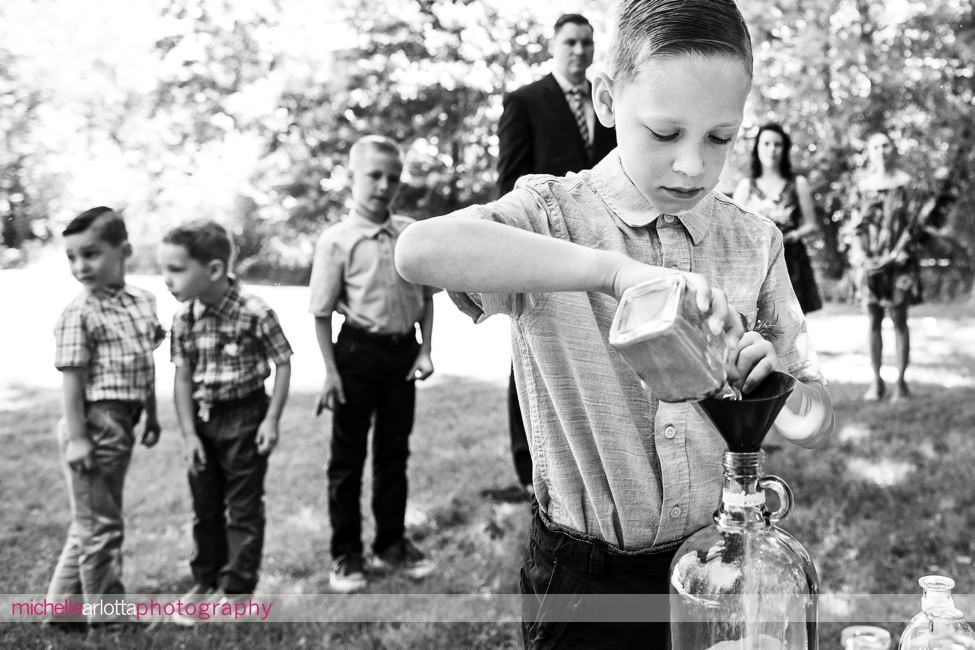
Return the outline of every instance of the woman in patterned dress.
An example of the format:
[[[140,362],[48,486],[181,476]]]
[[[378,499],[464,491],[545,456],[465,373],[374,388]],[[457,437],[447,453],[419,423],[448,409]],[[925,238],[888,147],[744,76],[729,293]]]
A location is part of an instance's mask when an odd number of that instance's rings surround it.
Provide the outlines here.
[[[889,311],[894,326],[898,377],[891,395],[892,402],[911,397],[904,377],[909,363],[910,341],[907,312],[909,305],[921,302],[920,269],[915,248],[917,234],[921,231],[922,195],[913,185],[911,176],[898,167],[895,148],[891,139],[885,132],[875,132],[867,140],[867,168],[856,184],[854,225],[861,256],[858,272],[859,288],[869,319],[870,358],[874,375],[873,384],[864,396],[867,401],[878,401],[886,395],[886,387],[880,373],[882,362],[882,326],[885,310]]]
[[[791,139],[780,125],[771,122],[760,127],[752,149],[750,177],[741,180],[734,191],[733,200],[753,211],[774,220],[783,234],[784,255],[792,285],[803,312],[807,314],[821,308],[822,304],[817,284],[803,238],[818,230],[809,183],[805,177],[793,173],[790,156]]]

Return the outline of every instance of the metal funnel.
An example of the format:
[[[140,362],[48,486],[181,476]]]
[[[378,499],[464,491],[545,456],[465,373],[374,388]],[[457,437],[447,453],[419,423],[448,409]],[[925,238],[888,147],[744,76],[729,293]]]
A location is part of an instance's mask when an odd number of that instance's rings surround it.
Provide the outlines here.
[[[768,432],[795,386],[797,379],[787,374],[774,371],[754,390],[740,400],[713,398],[707,398],[696,403],[697,407],[707,416],[727,443],[729,451],[738,453],[759,451]]]

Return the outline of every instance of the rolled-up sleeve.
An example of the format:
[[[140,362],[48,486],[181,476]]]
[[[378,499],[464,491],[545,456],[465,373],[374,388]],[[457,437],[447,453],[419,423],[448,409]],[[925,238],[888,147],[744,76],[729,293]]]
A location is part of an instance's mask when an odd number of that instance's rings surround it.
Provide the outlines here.
[[[524,177],[513,191],[494,202],[483,205],[472,206],[452,213],[448,218],[472,218],[489,221],[547,236],[552,236],[548,215],[542,200],[537,192],[525,186],[526,182],[540,177]],[[457,307],[477,323],[494,314],[503,314],[515,318],[529,310],[539,302],[541,296],[533,294],[460,292],[448,291],[448,295]]]

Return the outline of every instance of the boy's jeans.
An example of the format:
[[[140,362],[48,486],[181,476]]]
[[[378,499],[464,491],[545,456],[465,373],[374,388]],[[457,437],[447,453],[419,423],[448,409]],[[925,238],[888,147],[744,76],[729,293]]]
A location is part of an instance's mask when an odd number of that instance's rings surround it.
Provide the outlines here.
[[[190,565],[196,583],[218,588],[227,593],[252,593],[257,584],[262,555],[265,529],[264,481],[267,468],[267,456],[257,452],[256,433],[268,409],[268,397],[260,392],[253,396],[232,402],[216,403],[211,408],[208,422],[196,421],[196,431],[201,440],[206,457],[206,465],[188,475],[195,514],[193,529],[195,553]]]
[[[395,340],[387,340],[343,325],[335,346],[336,363],[343,385],[346,401],[335,408],[328,469],[329,514],[332,531],[331,552],[333,558],[362,551],[360,502],[362,477],[368,446],[369,431],[373,416],[375,420],[372,445],[373,477],[372,510],[377,524],[373,552],[380,553],[403,538],[408,487],[407,480],[408,439],[413,425],[415,404],[415,382],[405,379],[418,354],[419,346],[414,335]]]
[[[521,570],[520,586],[523,597],[522,628],[524,647],[530,650],[580,648],[588,649],[651,648],[663,650],[670,647],[668,616],[669,610],[658,613],[660,622],[604,622],[587,620],[589,612],[577,612],[584,605],[586,595],[664,595],[669,593],[669,566],[680,544],[676,542],[672,548],[655,553],[624,555],[612,550],[604,541],[571,536],[547,527],[539,514],[537,501],[532,500],[533,515],[526,558]],[[572,621],[574,612],[582,620]]]
[[[64,458],[68,437],[67,426],[64,418],[59,422],[57,432],[62,459],[62,467],[67,481],[72,517],[67,538],[50,583],[48,601],[62,600],[71,595],[83,594],[88,602],[94,602],[103,594],[123,594],[121,549],[124,533],[122,512],[124,479],[131,457],[134,439],[133,430],[140,416],[142,408],[140,403],[123,401],[99,401],[86,404],[86,432],[93,444],[95,467],[87,472],[70,470]]]

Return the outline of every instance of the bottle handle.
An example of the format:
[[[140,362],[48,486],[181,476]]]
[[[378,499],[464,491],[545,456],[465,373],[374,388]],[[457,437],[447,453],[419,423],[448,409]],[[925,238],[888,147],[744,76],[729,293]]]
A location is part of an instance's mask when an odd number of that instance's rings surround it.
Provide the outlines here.
[[[793,506],[794,499],[792,490],[784,480],[779,477],[772,475],[761,477],[758,482],[759,489],[770,490],[775,493],[779,501],[779,507],[774,511],[770,511],[766,510],[766,514],[770,522],[775,523],[783,519],[790,513]]]

